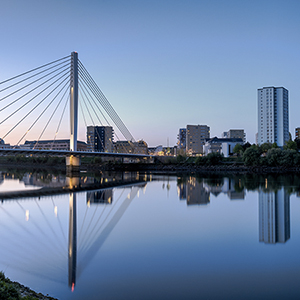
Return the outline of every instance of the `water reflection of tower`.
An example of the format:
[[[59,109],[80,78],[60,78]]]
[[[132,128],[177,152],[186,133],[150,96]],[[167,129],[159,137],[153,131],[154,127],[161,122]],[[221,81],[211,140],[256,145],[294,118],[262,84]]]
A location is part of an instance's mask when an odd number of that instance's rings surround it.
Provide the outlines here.
[[[270,191],[266,192],[261,190],[259,192],[259,241],[261,242],[273,244],[278,243],[285,243],[290,237],[290,210],[289,195],[282,186],[281,190],[275,191]]]
[[[195,177],[189,177],[186,182],[187,183],[180,183],[178,186],[178,190],[179,198],[182,199],[186,199],[187,203],[187,205],[200,204],[206,204],[210,202],[210,196],[209,192],[206,191],[203,186],[203,181],[199,182]]]
[[[179,199],[181,200],[185,200],[186,198],[186,183],[180,183],[178,186],[178,191]]]
[[[87,192],[87,203],[94,203],[111,204],[112,202],[113,197],[113,193],[112,189],[106,189],[108,190],[95,191],[91,192]]]

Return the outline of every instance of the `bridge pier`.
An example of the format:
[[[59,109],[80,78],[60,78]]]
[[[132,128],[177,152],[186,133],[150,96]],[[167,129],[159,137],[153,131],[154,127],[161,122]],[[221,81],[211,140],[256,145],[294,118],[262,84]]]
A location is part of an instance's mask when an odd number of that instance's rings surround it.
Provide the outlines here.
[[[66,156],[66,169],[67,177],[79,177],[80,172],[81,158],[73,155],[70,156]]]

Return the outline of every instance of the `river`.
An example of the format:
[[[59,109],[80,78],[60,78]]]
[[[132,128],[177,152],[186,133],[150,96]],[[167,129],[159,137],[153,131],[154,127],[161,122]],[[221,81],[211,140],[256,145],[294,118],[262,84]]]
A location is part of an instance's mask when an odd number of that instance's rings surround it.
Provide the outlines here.
[[[60,174],[30,173],[15,171],[1,171],[0,176],[0,241],[0,269],[12,280],[27,286],[36,291],[61,299],[284,299],[298,299],[300,292],[300,261],[299,257],[300,241],[300,178],[294,175],[284,176],[216,176],[211,177],[177,176],[131,173],[109,173],[93,175],[84,173],[74,181]],[[76,187],[73,192],[70,187]],[[11,191],[15,193],[8,197]]]

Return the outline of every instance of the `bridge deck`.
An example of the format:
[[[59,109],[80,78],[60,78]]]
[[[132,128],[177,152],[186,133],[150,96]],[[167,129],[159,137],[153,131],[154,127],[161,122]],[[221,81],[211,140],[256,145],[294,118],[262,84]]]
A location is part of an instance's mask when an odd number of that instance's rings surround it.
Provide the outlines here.
[[[19,154],[24,155],[50,155],[71,156],[71,155],[78,156],[93,156],[91,157],[98,156],[111,157],[132,158],[154,158],[154,156],[150,155],[143,154],[117,153],[99,152],[77,151],[55,150],[50,150],[28,149],[0,149],[0,155],[3,154],[10,154],[15,155]]]

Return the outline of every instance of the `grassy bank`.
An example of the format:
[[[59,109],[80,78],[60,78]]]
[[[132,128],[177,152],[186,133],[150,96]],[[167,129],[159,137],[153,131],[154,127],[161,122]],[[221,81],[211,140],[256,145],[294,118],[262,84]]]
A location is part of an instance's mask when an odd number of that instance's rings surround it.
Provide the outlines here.
[[[57,299],[49,296],[46,296],[40,293],[37,293],[29,288],[24,286],[17,282],[14,282],[7,278],[5,276],[3,272],[0,272],[0,299],[11,300],[20,300],[18,299],[26,300],[42,300],[40,299],[49,300],[53,300]]]

